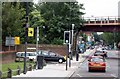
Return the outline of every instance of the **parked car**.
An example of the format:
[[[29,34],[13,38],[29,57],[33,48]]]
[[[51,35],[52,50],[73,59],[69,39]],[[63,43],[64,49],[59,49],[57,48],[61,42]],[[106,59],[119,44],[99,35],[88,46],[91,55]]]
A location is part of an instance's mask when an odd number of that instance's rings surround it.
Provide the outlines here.
[[[27,62],[28,61],[36,61],[37,54],[35,53],[37,52],[26,52]],[[15,61],[24,61],[25,53],[25,52],[18,52],[16,53],[16,57]]]
[[[62,63],[66,61],[66,57],[63,56],[57,53],[51,51],[41,50],[40,52],[39,50],[39,55],[42,55],[43,56],[45,61],[50,61]]]
[[[92,71],[98,71],[98,70],[106,72],[106,64],[105,59],[101,56],[93,56],[89,58],[88,66],[88,70],[89,72]]]

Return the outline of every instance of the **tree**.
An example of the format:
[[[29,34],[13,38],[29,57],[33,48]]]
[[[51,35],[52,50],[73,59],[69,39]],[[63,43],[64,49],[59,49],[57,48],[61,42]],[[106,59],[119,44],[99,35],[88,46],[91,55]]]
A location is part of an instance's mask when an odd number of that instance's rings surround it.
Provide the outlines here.
[[[114,45],[112,44],[116,43],[116,47],[119,42],[120,38],[120,33],[116,32],[112,33],[111,31],[111,33],[107,32],[109,33],[106,32],[102,34],[101,37],[104,41],[106,43],[104,44],[110,45]]]
[[[25,15],[25,11],[24,8],[20,8],[20,3],[16,3],[16,5],[12,5],[14,4],[11,2],[4,2],[2,5],[2,35],[4,40],[6,36],[19,36],[21,32],[23,20],[23,16]]]
[[[52,43],[54,39],[63,39],[64,31],[66,30],[70,30],[71,28],[71,26],[74,22],[76,31],[77,33],[77,28],[78,30],[83,22],[82,18],[81,17],[84,13],[79,10],[84,9],[82,4],[80,4],[73,2],[64,2],[66,3],[60,2],[52,2],[54,3],[50,2],[49,3],[47,2],[45,3],[41,3],[36,6],[38,11],[40,11],[42,16],[45,21],[44,27],[45,25],[46,27],[46,38],[48,41],[48,43]]]

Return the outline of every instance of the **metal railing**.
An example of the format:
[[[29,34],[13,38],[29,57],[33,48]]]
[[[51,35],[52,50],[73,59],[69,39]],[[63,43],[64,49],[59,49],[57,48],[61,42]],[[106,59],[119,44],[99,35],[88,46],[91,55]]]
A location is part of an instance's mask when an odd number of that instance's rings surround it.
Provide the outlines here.
[[[116,23],[120,23],[119,19],[120,21],[120,16],[104,16],[100,17],[83,17],[83,19],[84,19],[86,24],[105,24]]]

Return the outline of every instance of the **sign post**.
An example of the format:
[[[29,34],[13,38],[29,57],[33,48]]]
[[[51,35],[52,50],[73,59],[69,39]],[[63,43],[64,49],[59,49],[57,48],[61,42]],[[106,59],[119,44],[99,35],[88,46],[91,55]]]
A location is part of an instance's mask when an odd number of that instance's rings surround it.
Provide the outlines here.
[[[37,31],[36,40],[36,51],[38,54],[38,48],[39,36],[39,27],[37,27]]]

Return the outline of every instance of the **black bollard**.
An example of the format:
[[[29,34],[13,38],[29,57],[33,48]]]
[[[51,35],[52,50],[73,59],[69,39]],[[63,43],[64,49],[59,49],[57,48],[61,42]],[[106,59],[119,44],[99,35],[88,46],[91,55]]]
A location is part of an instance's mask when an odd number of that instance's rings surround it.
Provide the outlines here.
[[[2,72],[0,70],[0,79],[2,79]]]
[[[12,71],[9,67],[8,70],[7,78],[12,78]]]
[[[32,71],[32,65],[30,63],[29,66],[28,71]]]
[[[17,75],[20,75],[21,71],[20,67],[18,65],[17,70]]]

